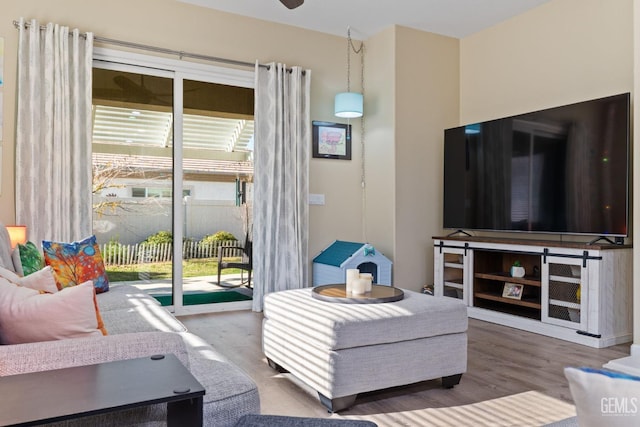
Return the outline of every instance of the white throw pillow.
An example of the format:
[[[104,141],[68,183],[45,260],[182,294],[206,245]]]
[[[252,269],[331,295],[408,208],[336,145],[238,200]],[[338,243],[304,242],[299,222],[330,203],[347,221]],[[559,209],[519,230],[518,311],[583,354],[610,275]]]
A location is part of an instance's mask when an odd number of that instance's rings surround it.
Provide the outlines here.
[[[580,427],[636,427],[640,425],[640,378],[624,374],[588,368],[573,368],[569,367],[564,370],[565,375],[569,382],[571,393],[575,404]]]
[[[15,273],[0,266],[0,277],[5,279],[12,283],[29,288],[37,290],[41,290],[50,293],[54,293],[58,292],[57,285],[52,268],[48,266],[28,276],[21,277]]]
[[[94,287],[91,281],[51,294],[24,287],[12,283],[0,277],[0,344],[13,344],[92,336],[102,336],[103,332],[99,328],[102,321],[96,304]]]

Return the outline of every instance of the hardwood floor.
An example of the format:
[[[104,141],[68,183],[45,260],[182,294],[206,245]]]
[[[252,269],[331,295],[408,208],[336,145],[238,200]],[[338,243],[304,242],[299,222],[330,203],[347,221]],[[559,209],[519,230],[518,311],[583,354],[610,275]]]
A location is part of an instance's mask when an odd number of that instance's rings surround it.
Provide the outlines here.
[[[355,406],[332,416],[319,403],[317,394],[288,374],[280,374],[268,367],[261,350],[261,313],[238,311],[200,315],[184,316],[180,319],[190,331],[200,336],[248,373],[256,382],[260,393],[262,413],[297,416],[361,418],[374,420],[379,425],[393,425],[420,426],[422,422],[406,418],[402,420],[381,420],[379,414],[412,413],[429,408],[440,408],[470,404],[536,390],[547,396],[567,402],[572,402],[568,385],[563,373],[564,366],[583,366],[600,367],[609,360],[628,356],[630,343],[602,349],[596,349],[473,319],[469,320],[468,341],[468,368],[459,385],[449,390],[442,389],[440,379],[359,395]],[[529,425],[525,422],[511,425]],[[452,425],[465,425],[455,421]]]

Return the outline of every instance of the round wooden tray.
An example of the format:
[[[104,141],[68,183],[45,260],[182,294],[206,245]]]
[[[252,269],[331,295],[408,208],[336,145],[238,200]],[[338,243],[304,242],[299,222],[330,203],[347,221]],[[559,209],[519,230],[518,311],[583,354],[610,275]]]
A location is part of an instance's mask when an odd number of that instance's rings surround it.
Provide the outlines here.
[[[372,285],[372,291],[361,295],[346,294],[346,284],[331,284],[314,287],[312,291],[312,296],[317,299],[329,302],[353,304],[371,304],[392,302],[402,300],[404,296],[404,292],[398,288],[382,285]]]

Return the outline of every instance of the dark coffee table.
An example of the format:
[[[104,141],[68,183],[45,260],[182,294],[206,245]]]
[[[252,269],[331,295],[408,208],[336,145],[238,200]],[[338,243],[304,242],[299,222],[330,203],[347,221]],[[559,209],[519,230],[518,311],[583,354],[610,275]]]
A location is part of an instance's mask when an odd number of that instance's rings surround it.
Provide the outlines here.
[[[167,425],[172,426],[202,426],[202,408],[205,391],[201,385],[173,354],[168,354],[85,366],[0,377],[0,426],[15,425],[26,426],[59,421],[161,403],[167,403]]]

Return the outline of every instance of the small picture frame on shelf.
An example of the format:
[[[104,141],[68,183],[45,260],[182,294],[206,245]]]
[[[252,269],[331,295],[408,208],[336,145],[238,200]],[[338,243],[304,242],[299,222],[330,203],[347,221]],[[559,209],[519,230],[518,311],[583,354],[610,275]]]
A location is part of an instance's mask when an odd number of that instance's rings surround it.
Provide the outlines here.
[[[525,285],[506,282],[504,285],[503,290],[502,297],[507,298],[520,300],[522,297],[524,286]]]
[[[312,121],[312,157],[317,158],[347,160],[351,160],[351,124],[334,123],[330,122]]]

